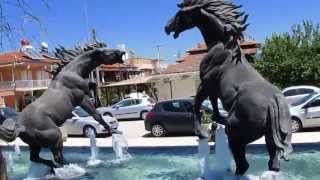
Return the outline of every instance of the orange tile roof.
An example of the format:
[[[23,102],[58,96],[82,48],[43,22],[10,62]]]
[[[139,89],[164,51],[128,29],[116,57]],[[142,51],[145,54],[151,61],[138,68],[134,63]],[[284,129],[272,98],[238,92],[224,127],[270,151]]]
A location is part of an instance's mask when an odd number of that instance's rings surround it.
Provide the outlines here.
[[[15,61],[23,62],[38,63],[52,63],[59,62],[55,59],[52,59],[44,57],[44,59],[38,60],[33,60],[29,58],[21,52],[7,52],[5,53],[1,53],[0,56],[0,64],[6,64],[13,63]]]
[[[178,73],[199,71],[200,62],[204,57],[207,53],[207,47],[205,43],[200,43],[195,47],[185,52],[187,52],[184,56],[177,60],[178,63],[176,64],[169,65],[167,68],[163,73],[166,74]],[[242,40],[241,42],[240,40],[240,45],[244,54],[253,54],[257,53],[258,48],[259,44],[257,42],[250,40]]]

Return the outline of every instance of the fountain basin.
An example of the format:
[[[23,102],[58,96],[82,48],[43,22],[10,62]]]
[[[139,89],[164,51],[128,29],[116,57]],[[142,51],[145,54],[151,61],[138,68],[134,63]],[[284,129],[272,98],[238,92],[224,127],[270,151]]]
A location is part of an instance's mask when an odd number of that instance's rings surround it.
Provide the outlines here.
[[[197,147],[183,147],[175,148],[172,147],[168,148],[130,148],[129,151],[133,159],[119,164],[111,163],[115,158],[112,148],[100,148],[99,157],[104,163],[96,167],[86,167],[87,160],[90,156],[90,148],[65,148],[64,153],[67,160],[72,163],[75,163],[86,169],[87,174],[77,179],[81,180],[102,179],[108,178],[114,180],[138,180],[142,179],[147,180],[155,179],[158,180],[165,179],[180,180],[178,179],[194,180],[199,176],[200,172],[198,165],[199,161],[197,151]],[[291,161],[287,162],[281,162],[281,168],[285,180],[293,179],[304,180],[312,180],[320,179],[319,166],[320,168],[320,144],[299,144],[294,146],[295,151],[291,156]],[[268,156],[265,147],[260,145],[250,145],[248,149],[247,157],[251,165],[248,174],[258,176],[267,170],[267,166]],[[28,174],[30,162],[28,148],[22,148],[20,157],[14,160],[13,167],[13,171],[9,172],[9,179],[17,180],[24,179]],[[211,153],[209,161],[216,165],[214,153],[214,149],[211,145]],[[48,151],[43,151],[40,155],[50,159]],[[5,147],[4,152],[5,156],[13,150]]]

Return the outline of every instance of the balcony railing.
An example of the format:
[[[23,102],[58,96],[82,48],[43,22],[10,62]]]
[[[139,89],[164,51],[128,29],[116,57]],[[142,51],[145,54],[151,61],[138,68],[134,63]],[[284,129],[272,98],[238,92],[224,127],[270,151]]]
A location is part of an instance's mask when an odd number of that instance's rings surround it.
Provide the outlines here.
[[[0,91],[10,91],[14,89],[14,83],[11,82],[11,81],[8,81],[4,82],[0,82]]]
[[[15,81],[16,92],[17,91],[25,91],[40,90],[47,89],[51,81],[51,80],[47,79],[49,80],[19,80]],[[14,90],[14,82],[10,81],[8,83],[8,81],[6,82],[0,82],[0,90],[3,91],[10,90]]]

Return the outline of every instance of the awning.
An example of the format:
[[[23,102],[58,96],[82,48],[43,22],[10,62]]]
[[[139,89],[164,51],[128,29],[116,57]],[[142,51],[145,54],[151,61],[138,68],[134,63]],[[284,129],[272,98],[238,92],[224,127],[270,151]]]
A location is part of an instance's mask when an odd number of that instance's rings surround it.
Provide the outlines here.
[[[154,82],[163,81],[168,81],[181,80],[185,79],[190,78],[194,79],[199,78],[199,72],[189,72],[187,73],[182,73],[166,74],[162,74],[144,77],[138,77],[131,79],[126,80],[110,84],[102,87],[114,87],[125,86],[143,84],[149,84]]]
[[[152,76],[147,76],[149,77],[138,77],[131,79],[126,80],[114,83],[104,86],[102,87],[113,87],[122,86],[135,85],[142,84],[151,83]]]

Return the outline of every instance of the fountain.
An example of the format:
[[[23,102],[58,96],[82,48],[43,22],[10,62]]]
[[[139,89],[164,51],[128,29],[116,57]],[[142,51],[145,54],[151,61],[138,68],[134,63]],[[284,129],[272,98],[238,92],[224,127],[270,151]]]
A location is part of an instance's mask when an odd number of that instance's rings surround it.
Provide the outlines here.
[[[218,124],[218,126],[215,133],[216,133],[215,154],[215,158],[216,162],[214,168],[212,169],[209,164],[209,160],[210,148],[208,143],[208,139],[199,139],[198,153],[200,164],[199,162],[200,168],[200,179],[209,180],[231,180],[235,179],[246,180],[283,180],[282,174],[277,172],[267,171],[263,172],[261,176],[249,175],[240,177],[234,176],[233,172],[235,168],[234,162],[233,162],[230,150],[229,148],[227,136],[225,132],[225,126]]]
[[[133,157],[128,153],[128,145],[126,140],[122,134],[113,134],[112,137],[112,143],[114,154],[115,152],[116,159],[112,161],[112,162],[117,164],[130,159]]]
[[[21,150],[19,144],[16,142],[14,145],[14,153],[15,157],[20,157],[21,155]]]
[[[12,154],[11,151],[8,155],[7,165],[8,169],[8,172],[13,172],[13,165],[14,163]]]
[[[98,159],[98,149],[96,145],[96,138],[94,130],[90,129],[89,130],[90,146],[91,154],[90,158],[87,163],[88,168],[89,167],[92,167],[100,165],[102,162],[102,161]]]

